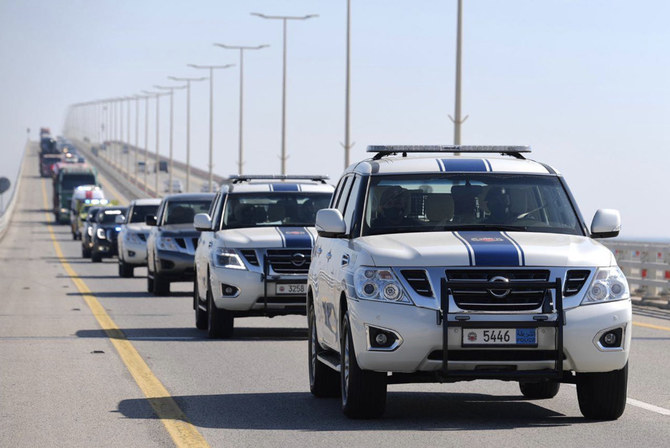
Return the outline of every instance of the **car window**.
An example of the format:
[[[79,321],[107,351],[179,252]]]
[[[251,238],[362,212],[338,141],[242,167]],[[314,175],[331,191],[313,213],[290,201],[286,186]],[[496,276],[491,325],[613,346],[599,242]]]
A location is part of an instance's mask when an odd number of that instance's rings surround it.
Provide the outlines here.
[[[237,228],[263,226],[314,226],[316,213],[319,209],[327,207],[331,197],[331,193],[279,192],[262,193],[229,194],[226,201],[221,228]]]
[[[195,214],[200,213],[205,213],[209,210],[212,200],[198,200],[186,201],[182,200],[176,201],[169,201],[164,208],[163,215],[163,225],[180,224],[192,224]]]
[[[145,223],[145,216],[151,216],[155,215],[158,209],[158,205],[137,205],[137,204],[133,206],[132,211],[129,218],[130,218],[129,223]]]
[[[352,188],[350,189],[344,210],[344,218],[346,225],[346,235],[350,234],[352,229],[354,226],[353,220],[357,214],[357,206],[360,189],[362,181],[362,176],[356,176],[352,184]]]
[[[372,178],[367,198],[363,234],[456,230],[501,230],[583,234],[576,212],[558,177],[537,175],[486,173],[456,173],[441,175],[436,174],[376,176]]]
[[[335,204],[334,203],[334,208],[338,208],[337,209],[344,214],[344,209],[353,181],[354,176],[350,175],[346,177],[342,186],[341,192]]]

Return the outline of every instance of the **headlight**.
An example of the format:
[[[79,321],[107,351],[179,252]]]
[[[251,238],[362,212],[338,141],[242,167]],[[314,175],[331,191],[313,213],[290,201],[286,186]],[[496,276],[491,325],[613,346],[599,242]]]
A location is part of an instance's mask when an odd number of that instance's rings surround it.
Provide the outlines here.
[[[163,250],[172,251],[179,251],[179,247],[176,242],[174,238],[168,237],[160,237],[157,241],[157,245],[159,249]]]
[[[125,236],[125,239],[127,243],[134,244],[143,244],[143,242],[140,238],[137,233],[127,232]]]
[[[96,230],[96,234],[97,238],[102,240],[107,238],[106,237],[105,231],[103,228],[99,228]]]
[[[215,266],[233,269],[245,270],[246,268],[244,264],[239,256],[235,251],[231,249],[221,248],[216,248],[212,254],[212,261]]]
[[[88,226],[87,229],[87,233],[89,237],[92,237],[93,235],[93,228],[92,226]]]
[[[363,267],[356,270],[354,281],[357,295],[359,299],[385,301],[397,303],[412,303],[396,276],[390,269],[382,269]]]
[[[629,299],[630,295],[628,284],[626,279],[621,270],[617,267],[612,267],[608,268],[602,268],[598,269],[594,278],[590,285],[582,302],[583,305],[590,304],[607,302]]]

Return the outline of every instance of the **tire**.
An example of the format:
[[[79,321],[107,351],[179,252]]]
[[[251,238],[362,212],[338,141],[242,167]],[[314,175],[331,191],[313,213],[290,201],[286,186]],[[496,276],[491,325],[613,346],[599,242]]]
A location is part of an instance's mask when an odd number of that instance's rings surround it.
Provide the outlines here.
[[[153,294],[154,290],[154,281],[152,272],[148,268],[147,279],[147,292]]]
[[[118,271],[120,277],[125,278],[132,278],[134,275],[134,267],[124,262],[123,260],[119,259],[118,268],[119,273]]]
[[[197,277],[197,273],[194,282],[194,293],[193,302],[195,313],[195,324],[197,329],[202,330],[206,330],[208,327],[208,318],[207,311],[203,311],[200,307],[200,302],[198,286]]]
[[[318,341],[315,317],[314,309],[312,303],[308,307],[308,362],[309,370],[310,392],[316,397],[323,398],[336,397],[340,396],[341,390],[340,380],[338,372],[332,369],[321,362],[317,358],[320,348]]]
[[[341,355],[341,386],[342,410],[347,417],[354,419],[367,419],[381,417],[385,410],[387,385],[385,373],[361,370],[357,363],[350,326],[349,313],[345,312],[342,324],[340,357]]]
[[[83,245],[82,246],[82,258],[90,258],[91,256],[91,250]]]
[[[170,284],[169,280],[163,278],[158,274],[154,272],[153,279],[153,291],[154,295],[158,296],[162,296],[169,295],[170,291]]]
[[[520,390],[524,397],[531,399],[549,399],[555,397],[560,388],[560,383],[553,381],[545,381],[543,382],[520,382],[519,384]]]
[[[228,339],[233,336],[234,326],[234,317],[232,312],[223,309],[219,309],[214,305],[213,298],[210,288],[208,288],[207,293],[207,334],[210,339]]]
[[[73,232],[72,235],[72,239],[76,241],[78,238],[77,239],[77,234]]]
[[[585,418],[597,420],[617,420],[623,413],[625,408],[627,395],[628,363],[622,369],[603,373],[577,373],[577,393],[580,410]]]
[[[91,261],[95,263],[98,263],[102,261],[102,256],[96,252],[92,250],[91,255]]]

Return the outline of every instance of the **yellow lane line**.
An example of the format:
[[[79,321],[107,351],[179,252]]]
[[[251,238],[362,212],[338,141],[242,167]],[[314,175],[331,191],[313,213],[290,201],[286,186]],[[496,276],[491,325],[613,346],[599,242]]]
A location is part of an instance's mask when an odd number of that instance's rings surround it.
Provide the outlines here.
[[[138,352],[122,331],[115,323],[88,287],[80,278],[65,259],[51,224],[49,224],[48,229],[58,258],[84,299],[100,326],[105,332],[116,349],[121,359],[135,380],[168,432],[177,447],[210,447],[206,440],[190,422],[158,378],[154,374]],[[47,195],[44,181],[42,181],[42,189],[45,208],[48,208]],[[47,221],[51,221],[51,215],[46,212]]]
[[[666,331],[670,331],[670,327],[661,326],[650,324],[638,322],[633,322],[633,325],[636,326]]]

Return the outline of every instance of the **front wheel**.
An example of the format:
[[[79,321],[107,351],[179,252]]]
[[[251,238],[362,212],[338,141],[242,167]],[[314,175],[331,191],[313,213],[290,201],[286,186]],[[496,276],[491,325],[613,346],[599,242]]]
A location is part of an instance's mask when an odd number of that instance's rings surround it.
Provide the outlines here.
[[[201,309],[202,304],[199,295],[198,283],[196,274],[196,278],[194,281],[194,292],[193,303],[195,311],[195,324],[197,329],[204,330],[208,329],[208,320],[207,311]]]
[[[387,384],[385,373],[362,370],[357,364],[348,311],[343,318],[341,335],[341,387],[342,409],[347,417],[355,419],[367,419],[380,417],[385,412]]]
[[[544,382],[520,382],[519,384],[520,390],[524,397],[531,399],[550,399],[557,395],[560,388],[560,383],[553,381],[546,381]]]
[[[586,419],[605,420],[617,420],[623,413],[626,405],[627,391],[628,363],[622,369],[603,373],[577,373],[577,391],[580,410]]]
[[[317,333],[314,309],[312,303],[308,307],[308,329],[309,335],[308,344],[310,392],[317,397],[336,397],[340,395],[340,382],[338,373],[318,360],[317,356],[320,348],[318,340]]]
[[[153,291],[154,295],[159,296],[169,295],[170,291],[170,284],[169,280],[161,277],[158,273],[154,273],[153,278],[153,287],[154,287]]]
[[[119,273],[118,271],[120,277],[125,278],[130,278],[134,276],[134,270],[133,266],[127,263],[126,263],[121,259],[119,259],[118,268]]]
[[[209,338],[214,339],[220,338],[224,339],[228,339],[232,337],[234,328],[234,317],[231,311],[223,309],[219,309],[215,306],[210,288],[207,289],[207,333]]]
[[[91,261],[95,263],[101,262],[102,260],[102,256],[98,253],[94,251],[91,254]]]

